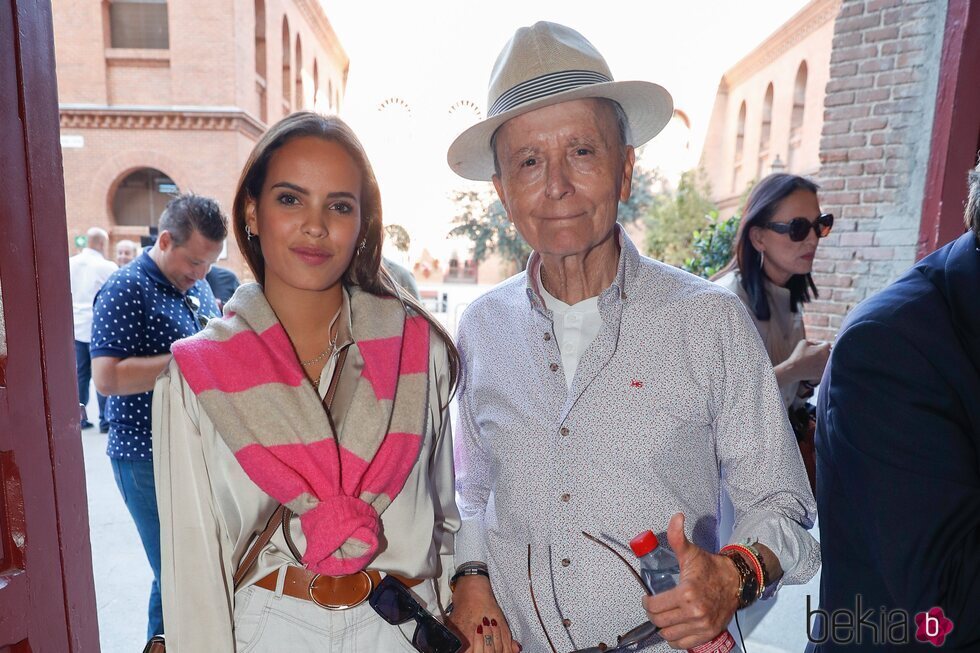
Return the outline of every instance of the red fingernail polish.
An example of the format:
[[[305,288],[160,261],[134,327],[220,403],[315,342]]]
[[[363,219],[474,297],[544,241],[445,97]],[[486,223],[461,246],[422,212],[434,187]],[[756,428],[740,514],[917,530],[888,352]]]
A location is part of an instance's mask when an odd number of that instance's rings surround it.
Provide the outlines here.
[[[484,633],[483,632],[483,627],[482,625],[478,625],[477,629],[477,633],[480,634]]]
[[[495,627],[498,625],[496,619],[492,619],[491,621],[491,625]]]
[[[490,626],[490,622],[487,617],[484,617],[483,620],[483,625],[486,626]]]

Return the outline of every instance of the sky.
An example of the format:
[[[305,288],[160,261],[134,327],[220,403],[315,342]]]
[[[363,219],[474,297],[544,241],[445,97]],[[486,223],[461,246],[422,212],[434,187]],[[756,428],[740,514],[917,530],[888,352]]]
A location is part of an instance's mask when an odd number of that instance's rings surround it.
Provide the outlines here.
[[[351,124],[367,148],[381,185],[386,224],[403,224],[413,238],[410,258],[415,261],[424,246],[438,258],[465,251],[465,244],[445,241],[454,209],[448,195],[455,189],[485,188],[457,178],[446,165],[446,151],[453,138],[485,113],[488,78],[495,59],[516,28],[544,20],[562,23],[580,31],[604,56],[616,80],[648,80],[664,86],[691,121],[690,133],[676,124],[643,150],[639,162],[648,167],[660,167],[672,176],[697,164],[720,76],[807,4],[806,0],[712,0],[660,1],[503,0],[483,2],[437,0],[420,2],[320,0],[351,62],[348,83],[340,115]],[[681,150],[689,139],[687,155]]]

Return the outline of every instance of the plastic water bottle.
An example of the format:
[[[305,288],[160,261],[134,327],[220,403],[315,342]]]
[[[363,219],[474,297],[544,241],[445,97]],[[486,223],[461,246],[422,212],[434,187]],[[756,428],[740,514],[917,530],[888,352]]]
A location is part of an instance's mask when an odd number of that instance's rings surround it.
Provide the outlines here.
[[[671,550],[661,546],[657,537],[652,531],[645,531],[630,541],[630,547],[639,560],[641,567],[641,577],[651,594],[658,594],[676,587],[680,576],[680,568],[679,561]],[[688,649],[689,653],[728,653],[735,650],[735,640],[727,630],[723,630],[716,638],[692,649]]]

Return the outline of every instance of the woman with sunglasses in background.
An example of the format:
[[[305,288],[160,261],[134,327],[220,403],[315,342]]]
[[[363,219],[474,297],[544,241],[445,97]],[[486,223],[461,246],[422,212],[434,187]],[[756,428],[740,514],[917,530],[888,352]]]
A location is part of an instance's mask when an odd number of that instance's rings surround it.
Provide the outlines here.
[[[772,174],[761,180],[752,190],[747,201],[735,243],[733,260],[714,280],[737,295],[746,306],[762,338],[798,440],[812,488],[814,480],[811,412],[805,401],[821,378],[830,354],[830,344],[811,341],[806,338],[801,306],[819,294],[810,274],[819,240],[831,232],[834,215],[821,213],[815,184],[805,178],[788,174]]]
[[[448,406],[457,375],[459,357],[446,331],[414,301],[401,292],[381,266],[383,229],[379,188],[364,149],[349,127],[339,119],[301,111],[281,120],[262,137],[244,167],[233,205],[233,227],[241,250],[257,282],[241,286],[225,307],[225,316],[194,337],[174,344],[174,361],[157,382],[154,409],[155,464],[161,524],[164,619],[168,652],[414,651],[456,653],[460,642],[435,618],[448,597],[457,517]]]

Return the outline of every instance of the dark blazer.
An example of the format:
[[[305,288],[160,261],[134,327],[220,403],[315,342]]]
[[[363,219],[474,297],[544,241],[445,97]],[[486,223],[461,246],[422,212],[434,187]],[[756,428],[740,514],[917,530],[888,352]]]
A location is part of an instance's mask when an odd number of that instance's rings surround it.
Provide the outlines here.
[[[902,609],[909,613],[909,639],[915,643],[915,614],[938,605],[955,625],[941,651],[980,651],[980,251],[972,231],[920,261],[899,280],[855,308],[842,327],[821,385],[816,435],[818,503],[822,554],[821,608],[829,613],[841,607],[853,611],[858,593],[864,608],[876,611]],[[856,650],[879,651],[898,648],[875,646],[869,641],[874,631],[864,626],[863,645],[842,646],[828,642],[816,651]],[[938,650],[922,644],[910,648]]]

